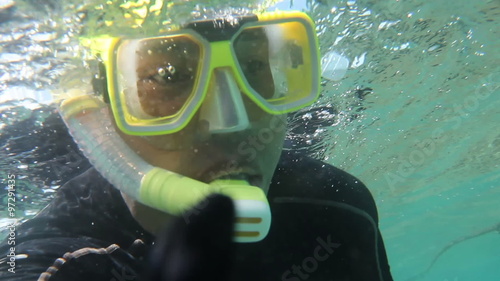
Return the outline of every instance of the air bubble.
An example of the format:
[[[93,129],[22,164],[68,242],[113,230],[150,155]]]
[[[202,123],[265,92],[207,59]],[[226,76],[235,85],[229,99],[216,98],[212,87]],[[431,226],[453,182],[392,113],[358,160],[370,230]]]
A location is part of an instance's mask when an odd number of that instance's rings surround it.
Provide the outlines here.
[[[169,66],[168,64],[167,69],[170,74],[175,74],[176,70],[174,66],[170,65]]]

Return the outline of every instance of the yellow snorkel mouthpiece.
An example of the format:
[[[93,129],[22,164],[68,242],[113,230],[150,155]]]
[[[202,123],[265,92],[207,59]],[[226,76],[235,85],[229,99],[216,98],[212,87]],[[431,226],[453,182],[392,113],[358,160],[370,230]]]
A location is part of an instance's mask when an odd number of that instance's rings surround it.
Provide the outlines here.
[[[154,168],[144,176],[140,189],[140,201],[147,205],[174,215],[183,215],[188,220],[190,215],[189,211],[209,195],[213,193],[219,193],[229,197],[234,201],[236,215],[235,222],[235,232],[234,237],[236,242],[256,242],[265,238],[269,230],[271,222],[271,214],[268,202],[266,196],[261,188],[249,185],[245,180],[216,180],[209,184],[204,183],[160,168]]]

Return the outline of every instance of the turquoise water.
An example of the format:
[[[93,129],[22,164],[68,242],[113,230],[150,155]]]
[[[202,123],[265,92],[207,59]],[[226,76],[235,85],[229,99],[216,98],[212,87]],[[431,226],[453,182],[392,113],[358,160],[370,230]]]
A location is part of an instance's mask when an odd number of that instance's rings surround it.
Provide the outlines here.
[[[316,106],[333,106],[336,110],[327,125],[302,136],[289,135],[318,146],[313,155],[358,176],[371,190],[378,204],[381,228],[395,280],[407,280],[425,271],[442,249],[452,242],[478,233],[478,237],[466,239],[445,251],[427,272],[414,280],[464,281],[473,280],[498,280],[500,275],[500,234],[492,229],[500,220],[500,98],[499,31],[500,1],[342,1],[324,0],[283,2],[279,7],[305,9],[316,20],[323,55],[332,50],[349,59],[349,68],[341,81],[323,81],[322,97]],[[79,26],[79,17],[49,1],[36,12],[22,1],[16,1],[17,10],[3,9],[1,13],[0,36],[0,105],[2,140],[10,136],[4,133],[6,126],[30,118],[42,121],[53,112],[47,107],[49,90],[57,86],[61,74],[65,72],[74,59],[71,44]],[[19,140],[29,141],[29,136],[1,142],[2,180],[9,173],[19,174],[17,194],[23,202],[17,210],[16,219],[28,218],[48,203],[64,177],[70,175],[70,170],[54,170],[54,160],[33,160],[30,156],[40,154],[36,148],[25,153],[8,149]],[[77,153],[68,148],[63,157],[55,162],[77,169],[86,166]],[[5,225],[11,221],[2,209],[1,224]],[[18,101],[30,96],[38,101]],[[307,122],[307,115],[299,115],[301,122]],[[36,123],[32,130],[40,130],[41,123]],[[61,176],[49,177],[50,173]]]

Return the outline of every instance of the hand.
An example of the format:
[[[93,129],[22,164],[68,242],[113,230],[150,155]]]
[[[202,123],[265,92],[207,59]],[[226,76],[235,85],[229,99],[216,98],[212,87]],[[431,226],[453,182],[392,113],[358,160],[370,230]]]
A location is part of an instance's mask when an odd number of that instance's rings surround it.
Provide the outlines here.
[[[189,211],[189,216],[180,216],[173,221],[162,234],[158,236],[153,249],[150,253],[146,280],[157,281],[179,281],[212,280],[222,281],[229,280],[233,268],[234,254],[233,234],[235,213],[232,200],[224,195],[214,194],[209,196],[202,202]]]

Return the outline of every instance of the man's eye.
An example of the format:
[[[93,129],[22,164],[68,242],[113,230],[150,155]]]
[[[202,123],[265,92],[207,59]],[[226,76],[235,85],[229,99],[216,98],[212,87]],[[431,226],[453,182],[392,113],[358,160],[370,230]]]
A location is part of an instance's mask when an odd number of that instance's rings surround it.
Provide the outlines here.
[[[174,78],[177,71],[176,71],[175,67],[169,64],[165,67],[161,67],[157,69],[157,73],[151,76],[150,79],[160,84],[168,84],[174,82]]]
[[[167,76],[162,76],[157,74],[157,75],[152,76],[149,78],[152,82],[157,83],[161,85],[165,85],[170,84],[175,82],[175,81],[174,77],[169,75]]]
[[[261,71],[267,70],[266,69],[267,65],[268,64],[263,61],[254,59],[249,59],[251,60],[248,60],[244,67],[245,68],[245,72],[252,74],[255,74]]]
[[[184,74],[177,70],[174,66],[170,65],[167,66],[158,68],[157,73],[149,77],[150,80],[161,85],[166,85],[184,81],[190,79],[191,75],[188,73],[184,73]]]

